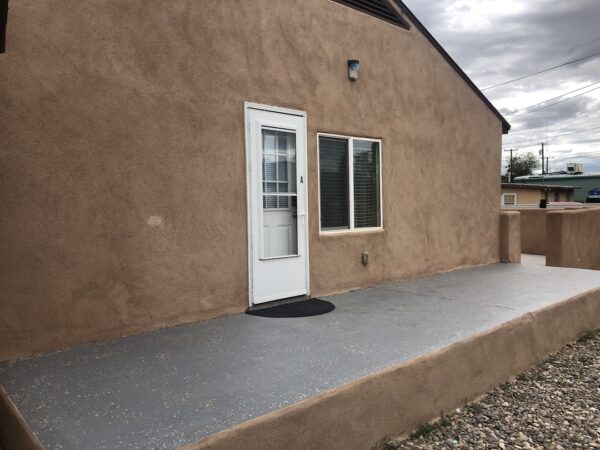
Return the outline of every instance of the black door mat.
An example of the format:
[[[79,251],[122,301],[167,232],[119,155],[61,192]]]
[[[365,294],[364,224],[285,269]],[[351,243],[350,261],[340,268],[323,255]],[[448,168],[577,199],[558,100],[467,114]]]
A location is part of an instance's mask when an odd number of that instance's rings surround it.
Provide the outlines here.
[[[266,308],[258,309],[247,311],[247,314],[264,317],[277,318],[283,318],[306,317],[325,314],[334,310],[335,306],[333,303],[319,299],[309,299],[296,302],[288,303]]]

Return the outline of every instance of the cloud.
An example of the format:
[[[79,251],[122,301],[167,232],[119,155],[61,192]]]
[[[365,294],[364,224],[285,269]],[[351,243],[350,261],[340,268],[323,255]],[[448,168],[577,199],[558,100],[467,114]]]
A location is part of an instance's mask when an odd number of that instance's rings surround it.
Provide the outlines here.
[[[581,57],[600,51],[600,0],[580,0],[569,2],[554,0],[507,0],[500,2],[493,0],[404,0],[408,6],[477,85],[482,88],[526,75]],[[565,93],[600,80],[600,56],[484,92],[494,105],[505,114]],[[547,108],[506,117],[513,126],[510,135],[503,137],[506,143],[536,139],[541,141],[545,137],[600,126],[600,89]],[[564,160],[585,158],[586,170],[600,170],[600,132],[589,132],[550,140],[550,149]],[[534,141],[522,146],[540,145]]]
[[[458,5],[454,7],[455,12],[462,13],[468,12],[471,11],[471,7],[470,6],[466,4],[461,4],[463,5]]]
[[[521,7],[512,6],[520,13],[512,13],[505,2],[491,2],[484,0],[461,1],[445,0],[433,2],[426,0],[407,0],[406,3],[481,88],[548,67],[600,50],[600,3],[596,0],[579,0],[575,2],[561,2],[553,0],[523,0],[514,3]],[[484,11],[470,19],[478,19],[488,24],[485,28],[453,29],[450,24],[458,22],[463,14],[463,8],[454,8],[453,5],[469,6],[473,10],[483,10],[473,6],[482,5],[489,6],[490,3],[503,4],[502,10],[495,14],[488,14]],[[574,76],[583,79],[598,75],[599,59],[583,62],[558,71],[544,78],[572,79]],[[520,82],[516,88],[526,89],[539,83],[540,79]],[[585,70],[578,70],[582,65]]]
[[[572,128],[569,123],[576,122],[583,125],[580,129],[590,128],[594,120],[594,116],[597,120],[597,113],[600,103],[597,99],[585,96],[580,96],[548,108],[528,111],[524,111],[514,116],[507,116],[508,120],[516,127],[520,129],[536,130],[549,127],[555,132],[560,131],[568,131]]]

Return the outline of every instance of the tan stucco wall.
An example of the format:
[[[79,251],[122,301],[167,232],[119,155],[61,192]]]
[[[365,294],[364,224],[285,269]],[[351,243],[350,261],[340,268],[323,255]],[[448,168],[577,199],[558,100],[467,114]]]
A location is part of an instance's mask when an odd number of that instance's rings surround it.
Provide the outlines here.
[[[517,211],[502,211],[500,219],[500,232],[501,236],[500,245],[500,261],[507,263],[521,263],[521,235],[520,230],[521,224],[520,213]]]
[[[519,209],[521,220],[521,248],[523,253],[531,254],[544,255],[546,254],[546,214],[549,209]]]
[[[500,165],[501,123],[417,30],[406,31],[328,0],[205,0],[201,1],[13,0],[10,8],[7,53],[0,56],[0,185],[2,269],[0,276],[0,360],[245,310],[247,303],[247,242],[243,102],[250,101],[305,110],[308,118],[310,261],[311,294],[321,295],[387,280],[488,263],[499,260],[499,186],[496,180]],[[385,232],[321,237],[318,233],[316,131],[383,138],[383,211]],[[346,60],[355,58],[361,61],[360,81],[348,82]],[[359,260],[363,251],[369,251],[370,263],[364,268]]]
[[[546,264],[550,266],[581,268],[587,269],[600,270],[600,208],[589,209],[554,211],[548,212],[546,222],[547,233],[546,240]]]

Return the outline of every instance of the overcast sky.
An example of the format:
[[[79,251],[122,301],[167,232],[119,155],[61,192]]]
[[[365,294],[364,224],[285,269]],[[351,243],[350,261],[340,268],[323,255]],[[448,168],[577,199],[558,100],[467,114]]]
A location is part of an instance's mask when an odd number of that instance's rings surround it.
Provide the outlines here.
[[[470,77],[479,88],[484,88],[545,69],[577,58],[600,52],[600,0],[435,0],[404,0],[408,6]],[[542,141],[547,137],[550,169],[562,170],[567,162],[583,162],[585,172],[593,171],[600,172],[600,130],[552,139],[554,135],[596,127],[600,127],[600,55],[593,58],[501,87],[484,91],[486,95],[512,125],[511,133],[504,137],[504,148],[520,148],[519,153],[531,151],[537,154]],[[515,111],[591,84],[597,84],[544,104],[543,106],[590,91],[554,106],[536,111]],[[534,138],[533,142],[520,142]]]

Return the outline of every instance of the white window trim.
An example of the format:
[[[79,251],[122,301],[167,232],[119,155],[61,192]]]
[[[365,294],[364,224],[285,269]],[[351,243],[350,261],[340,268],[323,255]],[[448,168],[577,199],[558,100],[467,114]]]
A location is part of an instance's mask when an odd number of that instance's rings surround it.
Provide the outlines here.
[[[375,232],[384,230],[383,204],[383,160],[382,139],[371,138],[325,133],[317,133],[317,173],[318,195],[319,233],[319,235],[338,235]],[[320,137],[328,137],[348,140],[349,148],[348,147],[349,155],[349,181],[348,185],[349,193],[349,228],[345,229],[322,229],[321,218],[320,189]],[[349,154],[353,149],[353,140],[367,141],[379,143],[379,200],[380,226],[376,227],[370,227],[354,228],[354,199],[353,195],[354,189],[353,154]]]
[[[514,206],[518,205],[518,194],[516,193],[502,193],[502,205],[510,206]],[[515,203],[505,203],[505,196],[514,196],[515,201],[513,202]]]

